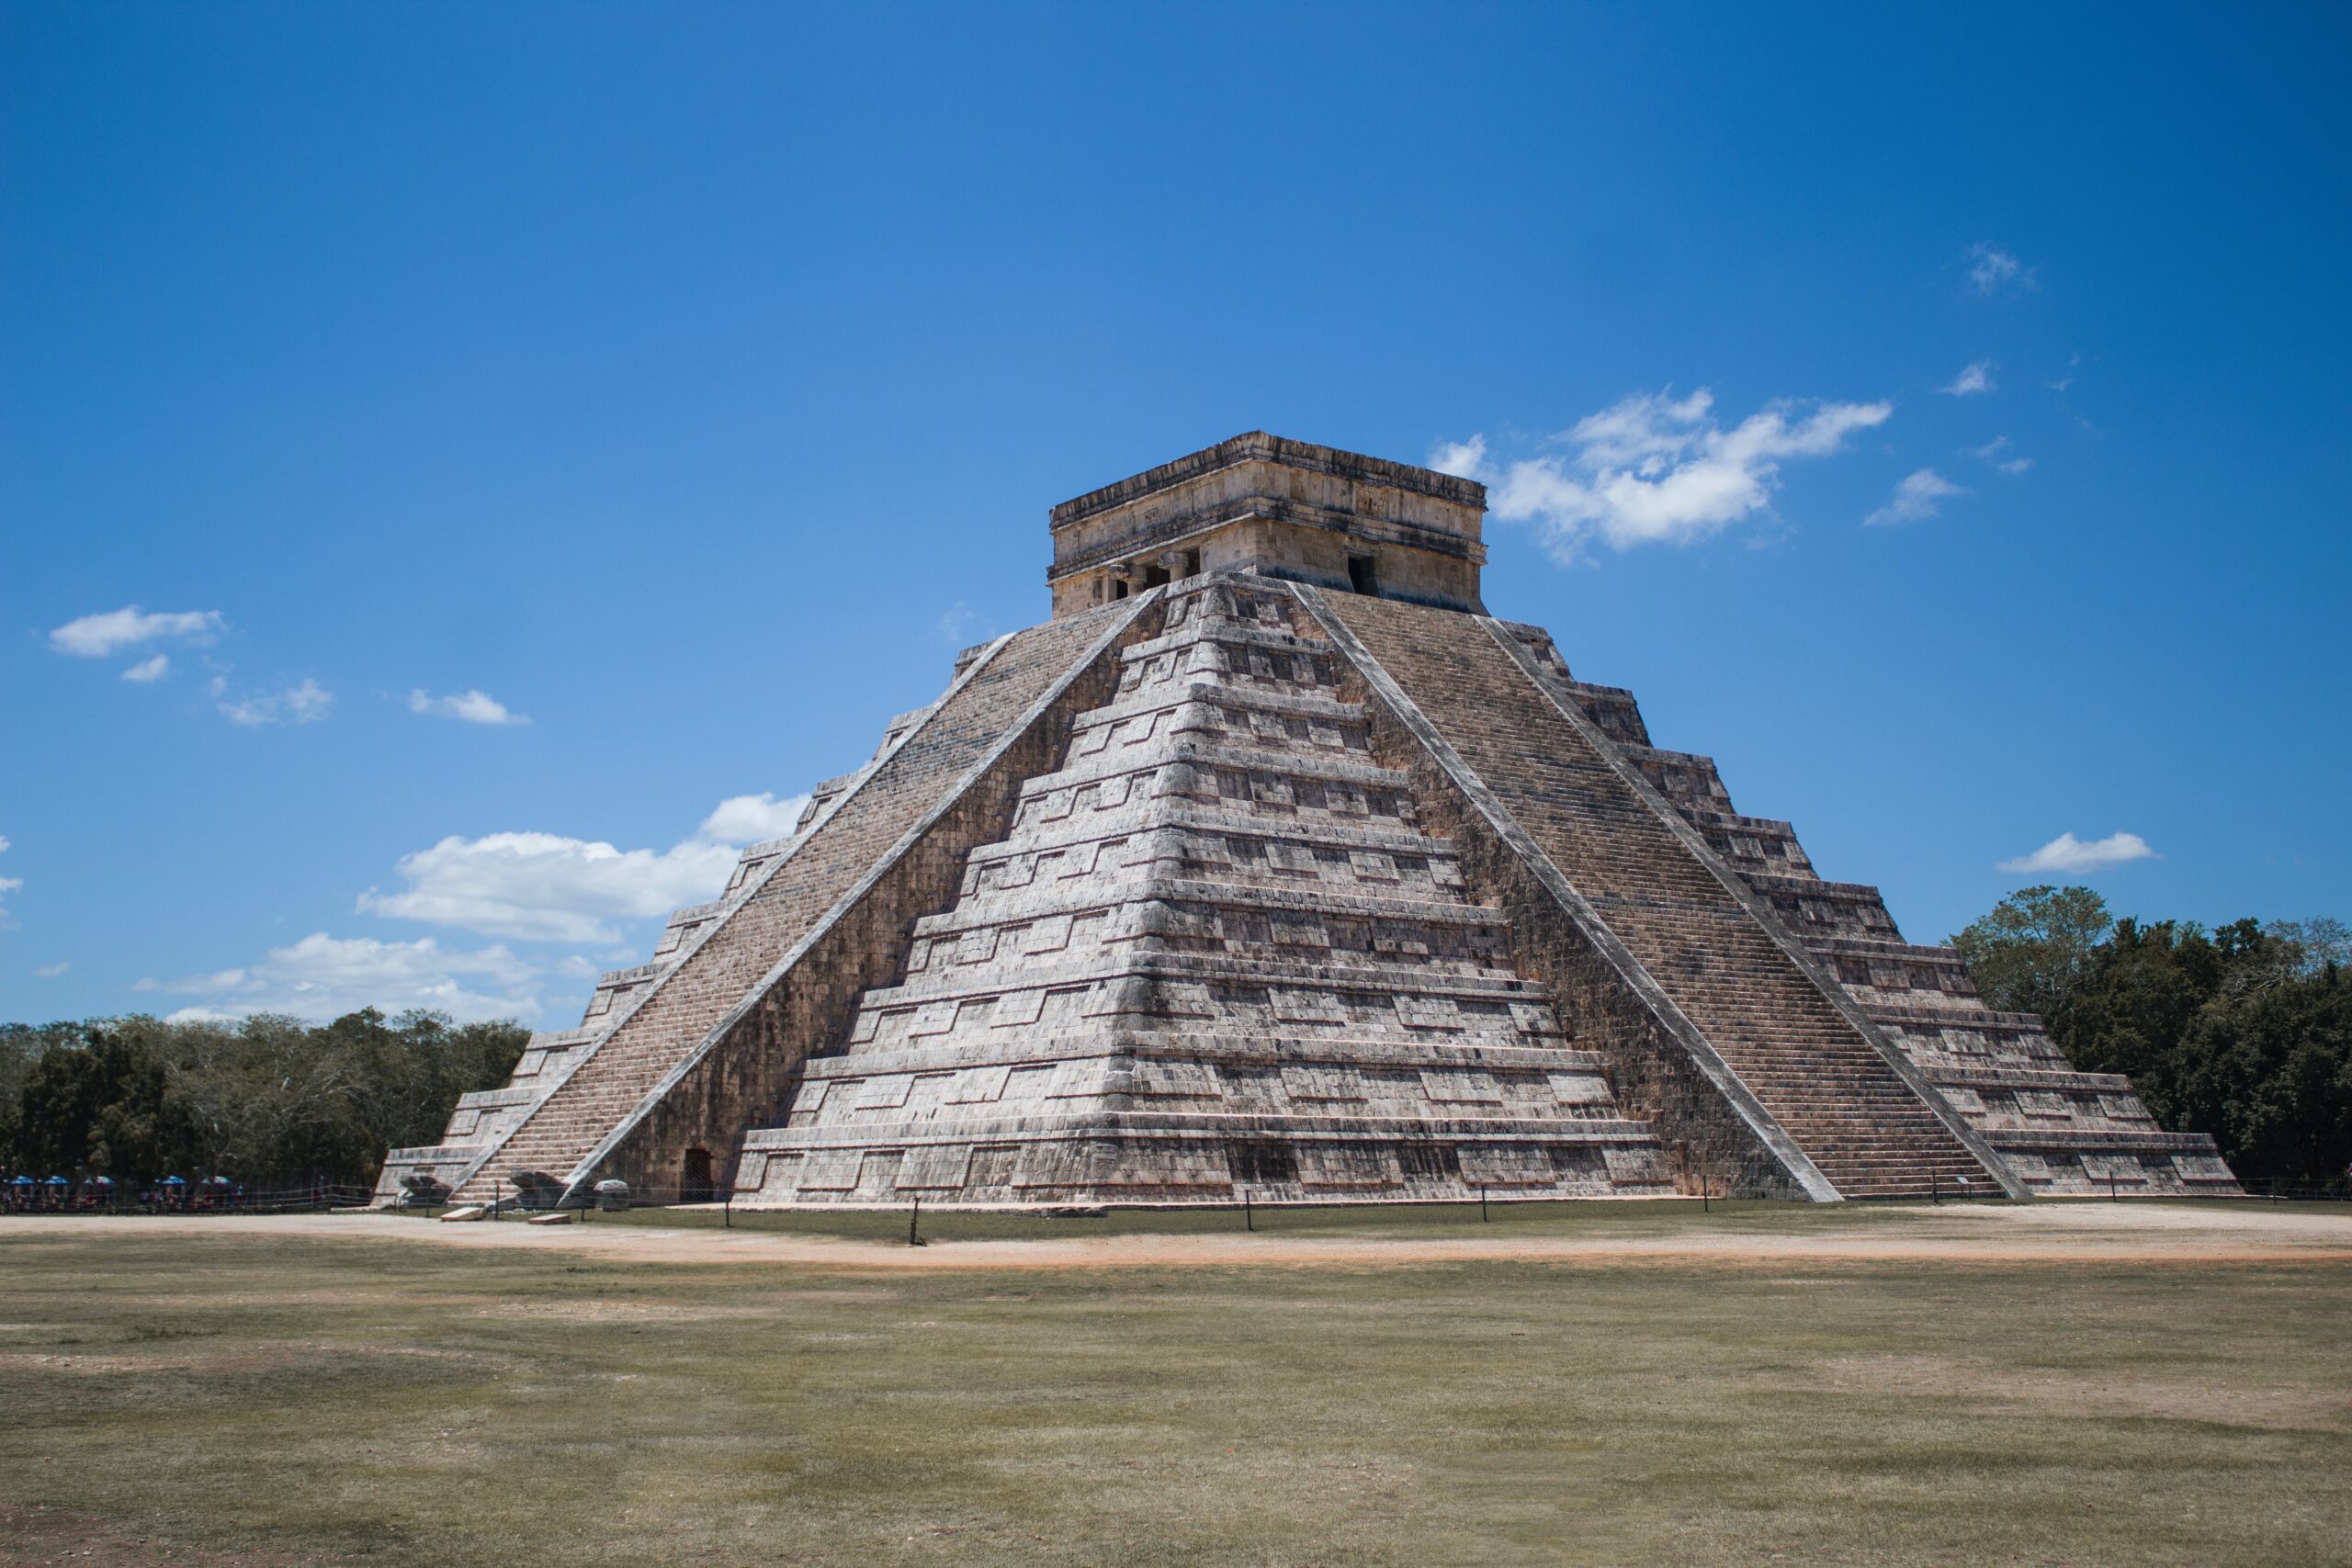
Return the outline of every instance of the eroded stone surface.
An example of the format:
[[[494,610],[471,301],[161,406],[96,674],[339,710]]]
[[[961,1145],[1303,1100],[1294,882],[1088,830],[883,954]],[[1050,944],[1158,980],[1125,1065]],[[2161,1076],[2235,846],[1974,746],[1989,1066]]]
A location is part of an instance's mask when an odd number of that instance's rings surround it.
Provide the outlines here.
[[[1577,703],[1804,945],[1883,1032],[1898,1045],[2030,1190],[2041,1193],[2166,1195],[2235,1194],[2241,1190],[2209,1134],[2162,1132],[2122,1075],[2080,1073],[2070,1066],[2036,1016],[1987,1010],[1954,949],[1905,942],[1876,887],[1820,879],[1789,822],[1738,814],[1712,758],[1655,749],[1630,692],[1576,681],[1547,635],[1534,627],[1515,627],[1519,638],[1553,671],[1562,696]]]
[[[1516,973],[1509,927],[1471,897],[1449,844],[1421,830],[1408,779],[1371,756],[1363,706],[1338,694],[1344,664],[1332,646],[1293,626],[1294,598],[1278,586],[1212,575],[1170,588],[1160,634],[1126,649],[1116,699],[1077,720],[1061,768],[1024,784],[1009,835],[972,853],[955,906],[917,924],[903,983],[866,993],[841,1053],[809,1061],[786,1125],[752,1133],[738,1176],[739,1201],[783,1203],[1002,1202],[1233,1201],[1245,1188],[1260,1200],[1636,1194],[1667,1190],[1655,1137],[1618,1113],[1600,1058],[1566,1040],[1548,994]]]
[[[794,835],[749,848],[720,898],[674,914],[647,963],[602,976],[579,1029],[535,1034],[507,1086],[463,1098],[439,1145],[389,1152],[379,1199],[421,1178],[479,1200],[519,1179],[582,1191],[598,1177],[776,1204],[1267,1201],[1634,1195],[1685,1190],[1824,1198],[1974,1190],[2155,1194],[2238,1190],[2209,1137],[2161,1133],[2121,1077],[2072,1072],[2036,1019],[1985,1010],[1952,950],[1906,943],[1873,887],[1822,880],[1787,822],[1739,814],[1709,758],[1657,748],[1631,693],[1576,680],[1545,633],[1479,613],[1481,487],[1432,472],[1253,433],[1055,508],[1054,620],[963,653],[939,702],[891,718],[866,765],[819,785]]]

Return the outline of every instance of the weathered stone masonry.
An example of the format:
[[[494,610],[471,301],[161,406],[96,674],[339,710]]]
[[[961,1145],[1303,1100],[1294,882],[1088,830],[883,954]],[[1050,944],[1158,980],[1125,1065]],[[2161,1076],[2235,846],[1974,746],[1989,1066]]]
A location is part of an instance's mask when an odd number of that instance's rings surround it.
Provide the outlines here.
[[[2034,1018],[1984,1010],[1951,951],[1905,943],[1874,888],[1820,880],[1787,823],[1737,814],[1710,759],[1655,748],[1630,693],[1577,681],[1542,630],[1487,620],[1478,600],[1482,489],[1470,480],[1253,433],[1055,508],[1054,620],[966,654],[939,702],[891,720],[871,761],[820,786],[794,835],[750,849],[720,899],[673,915],[649,964],[604,976],[579,1030],[535,1035],[508,1087],[465,1098],[439,1145],[390,1151],[379,1193],[429,1177],[475,1197],[521,1178],[580,1191],[600,1177],[788,1205],[1297,1201],[1637,1195],[1699,1189],[1822,1200],[1964,1191],[2235,1191],[2209,1138],[2159,1132],[2122,1077],[2072,1072]]]

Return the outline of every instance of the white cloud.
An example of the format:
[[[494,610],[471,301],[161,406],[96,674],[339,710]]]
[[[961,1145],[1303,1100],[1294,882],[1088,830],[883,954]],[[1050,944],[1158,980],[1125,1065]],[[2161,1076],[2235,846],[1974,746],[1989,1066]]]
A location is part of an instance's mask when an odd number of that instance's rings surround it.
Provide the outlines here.
[[[971,630],[978,621],[977,614],[964,602],[958,600],[941,615],[938,626],[943,639],[960,648],[967,642]]]
[[[122,649],[161,638],[183,638],[204,643],[226,628],[223,618],[218,610],[147,614],[133,604],[120,609],[81,616],[48,633],[52,649],[78,657],[103,658]]]
[[[24,885],[22,878],[0,877],[0,896],[11,894],[20,890]],[[6,922],[9,918],[8,910],[4,903],[0,903],[0,922]]]
[[[275,694],[255,694],[234,701],[221,700],[217,705],[222,715],[237,725],[252,727],[283,722],[299,724],[313,722],[328,716],[334,695],[308,677],[299,684]]]
[[[780,799],[769,793],[733,796],[722,801],[699,826],[695,838],[708,842],[739,846],[785,837],[792,833],[810,797],[805,794]]]
[[[1469,441],[1458,443],[1441,443],[1432,448],[1427,466],[1436,471],[1462,478],[1483,481],[1489,476],[1487,467],[1487,444],[1483,435],[1474,435]]]
[[[1931,468],[1920,468],[1898,482],[1886,503],[1862,519],[1865,525],[1880,525],[1915,521],[1937,515],[1939,501],[1971,492],[1941,477]]]
[[[2119,831],[2103,840],[2086,841],[2077,840],[2071,832],[2065,832],[2030,854],[2000,863],[1997,869],[2017,874],[2066,873],[2077,874],[2155,856],[2155,852],[2140,835]]]
[[[53,978],[64,975],[70,968],[70,962],[60,961],[56,963],[34,967],[31,972],[36,976],[45,978]]]
[[[1996,362],[1987,359],[1972,362],[1962,370],[1951,384],[1937,389],[1943,394],[1962,397],[1989,393],[1996,389],[1992,373],[1997,368]]]
[[[2005,475],[2014,476],[2023,473],[2033,466],[2033,458],[2005,455],[2010,452],[2012,444],[2009,436],[2001,434],[1984,445],[1967,450],[1967,455],[1989,464]]]
[[[1726,431],[1713,416],[1713,395],[1702,388],[1677,402],[1668,393],[1636,394],[1586,418],[1556,439],[1568,453],[1515,461],[1489,481],[1497,517],[1538,524],[1547,548],[1563,562],[1577,558],[1588,540],[1597,538],[1620,550],[1651,543],[1684,544],[1706,537],[1765,508],[1778,487],[1782,459],[1826,456],[1839,450],[1849,434],[1883,423],[1893,412],[1890,402],[1799,404],[1777,401]],[[1432,462],[1482,467],[1488,461],[1484,437],[1440,446]]]
[[[0,852],[5,852],[11,847],[11,840],[4,835],[0,835]]]
[[[1973,290],[1982,295],[1992,295],[2007,288],[2030,289],[2038,287],[2034,269],[2023,264],[2015,254],[1988,243],[1981,243],[1970,247],[1969,282]]]
[[[610,844],[537,832],[504,832],[470,840],[455,836],[401,858],[395,870],[409,886],[402,891],[384,895],[371,888],[357,900],[361,911],[519,939],[613,942],[622,938],[612,919],[661,917],[678,906],[706,901],[721,891],[739,857],[730,847],[690,840],[665,852],[618,849]]]
[[[127,668],[121,673],[120,680],[136,683],[148,683],[161,679],[169,673],[171,667],[169,656],[159,653]]]
[[[737,863],[739,846],[789,833],[808,796],[782,799],[764,794],[724,799],[701,824],[695,836],[665,851],[621,850],[611,844],[541,832],[499,832],[473,839],[453,836],[400,859],[395,869],[407,886],[390,894],[371,888],[356,901],[360,911],[516,939],[613,943],[624,939],[614,920],[662,917],[681,906],[707,901],[722,891]]]
[[[436,697],[420,689],[413,690],[406,701],[411,712],[422,715],[448,717],[473,724],[492,726],[515,726],[530,724],[528,716],[516,714],[491,695],[477,689]]]
[[[470,952],[445,949],[430,937],[409,942],[335,938],[318,931],[288,946],[271,949],[256,964],[162,982],[142,979],[137,989],[198,998],[198,1003],[171,1015],[173,1019],[232,1017],[257,1012],[282,1012],[325,1021],[371,1005],[391,1014],[413,1007],[446,1012],[461,1022],[512,1017],[537,1019],[542,1009],[539,969],[499,944]]]

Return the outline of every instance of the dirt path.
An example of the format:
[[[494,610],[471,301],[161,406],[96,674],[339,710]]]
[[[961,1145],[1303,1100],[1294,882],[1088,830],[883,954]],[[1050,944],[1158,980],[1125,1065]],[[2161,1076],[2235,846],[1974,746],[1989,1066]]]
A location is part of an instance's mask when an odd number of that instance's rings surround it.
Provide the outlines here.
[[[0,1249],[46,1237],[223,1235],[301,1236],[461,1248],[529,1250],[628,1261],[695,1264],[761,1263],[860,1270],[968,1270],[1074,1268],[1318,1266],[1363,1269],[1402,1264],[1502,1260],[1597,1264],[1634,1262],[1730,1264],[1898,1261],[1998,1264],[2138,1263],[2172,1264],[2352,1263],[2352,1213],[2340,1210],[2052,1203],[2034,1205],[1954,1205],[1872,1214],[1867,1223],[1815,1233],[1775,1232],[1771,1219],[1699,1221],[1662,1236],[1466,1235],[1459,1238],[1259,1235],[1121,1235],[1034,1240],[936,1242],[919,1249],[873,1241],[763,1232],[624,1224],[536,1226],[517,1223],[444,1224],[379,1215],[0,1218]]]

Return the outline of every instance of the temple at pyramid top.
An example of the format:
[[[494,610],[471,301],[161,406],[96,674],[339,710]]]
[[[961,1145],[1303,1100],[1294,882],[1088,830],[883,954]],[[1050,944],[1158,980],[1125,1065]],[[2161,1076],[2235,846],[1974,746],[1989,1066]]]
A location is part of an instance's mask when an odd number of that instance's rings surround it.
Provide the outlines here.
[[[1248,433],[1058,504],[1049,513],[1055,548],[1048,577],[1056,618],[1091,610],[1151,587],[1207,571],[1232,570],[1444,608],[1484,613],[1479,592],[1486,488],[1478,482],[1420,468],[1259,433]]]

